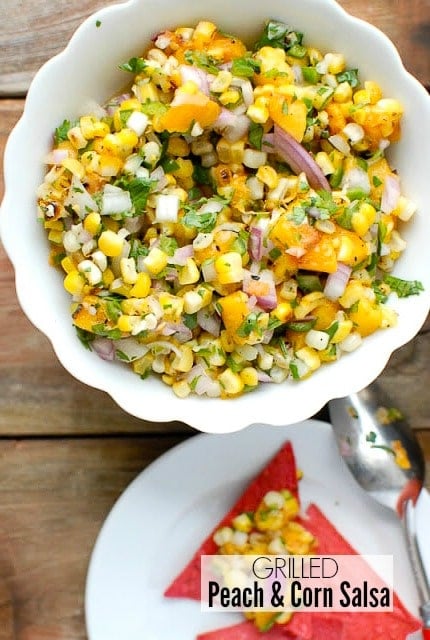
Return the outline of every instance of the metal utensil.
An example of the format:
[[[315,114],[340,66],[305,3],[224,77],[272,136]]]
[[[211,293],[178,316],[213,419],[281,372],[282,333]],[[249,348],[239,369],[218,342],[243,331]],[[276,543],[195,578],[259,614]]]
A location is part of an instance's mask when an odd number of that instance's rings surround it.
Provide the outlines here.
[[[415,505],[423,485],[425,473],[425,463],[422,451],[409,425],[377,383],[374,383],[362,391],[343,398],[333,400],[329,402],[330,417],[340,453],[359,485],[381,504],[395,511],[403,524],[407,547],[418,590],[424,638],[430,640],[430,585],[423,566],[417,539],[415,524]]]

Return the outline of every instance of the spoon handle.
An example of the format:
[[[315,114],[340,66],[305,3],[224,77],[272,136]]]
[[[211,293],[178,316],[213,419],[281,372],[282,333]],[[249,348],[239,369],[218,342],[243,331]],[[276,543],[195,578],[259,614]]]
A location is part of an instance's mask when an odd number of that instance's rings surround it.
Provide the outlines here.
[[[404,514],[402,520],[405,533],[407,548],[419,594],[420,602],[420,614],[423,624],[423,634],[424,640],[430,640],[430,585],[424,567],[418,543],[415,524],[415,508],[412,500],[408,500],[404,506]]]

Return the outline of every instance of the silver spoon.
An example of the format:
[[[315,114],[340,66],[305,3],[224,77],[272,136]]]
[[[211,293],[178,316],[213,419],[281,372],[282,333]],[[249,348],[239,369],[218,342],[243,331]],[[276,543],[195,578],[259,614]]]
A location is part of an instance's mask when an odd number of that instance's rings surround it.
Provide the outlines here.
[[[363,390],[347,397],[329,401],[329,411],[335,437],[342,457],[359,485],[376,500],[383,505],[395,511],[403,525],[408,550],[420,600],[420,614],[422,619],[424,639],[430,640],[430,585],[424,569],[417,540],[415,524],[415,505],[423,485],[425,473],[425,462],[420,446],[407,422],[376,382]]]

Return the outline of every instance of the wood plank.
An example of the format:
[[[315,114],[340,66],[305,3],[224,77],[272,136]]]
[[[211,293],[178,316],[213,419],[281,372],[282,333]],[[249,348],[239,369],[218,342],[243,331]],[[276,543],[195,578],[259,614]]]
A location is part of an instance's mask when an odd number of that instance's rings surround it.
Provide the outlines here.
[[[139,472],[157,457],[180,441],[179,437],[153,438],[138,438],[67,440],[0,441],[0,459],[2,467],[2,478],[0,484],[0,640],[85,640],[84,613],[84,587],[89,557],[102,523],[118,497]],[[421,440],[430,462],[430,432],[422,435]]]
[[[35,72],[45,61],[63,49],[65,44],[78,25],[95,10],[107,5],[114,4],[114,0],[76,0],[72,3],[67,0],[58,0],[54,3],[43,0],[2,0],[0,7],[0,96],[24,95]],[[394,3],[390,0],[375,0],[370,3],[364,3],[357,0],[340,0],[340,4],[352,14],[369,21],[384,31],[393,41],[400,51],[407,69],[426,85],[430,85],[430,5],[428,0],[399,0]]]

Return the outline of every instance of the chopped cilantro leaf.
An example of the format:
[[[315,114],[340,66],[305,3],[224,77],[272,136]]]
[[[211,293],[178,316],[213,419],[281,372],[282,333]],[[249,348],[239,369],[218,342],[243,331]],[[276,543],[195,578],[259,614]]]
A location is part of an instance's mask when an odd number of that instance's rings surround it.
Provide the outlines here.
[[[215,60],[202,51],[197,51],[187,50],[185,53],[185,59],[190,65],[194,65],[207,71],[210,73],[218,74],[219,70]]]
[[[263,149],[262,148],[262,144],[264,129],[262,125],[258,123],[251,122],[249,130],[248,138],[250,145],[259,150]]]
[[[260,69],[260,63],[256,60],[249,56],[245,56],[240,58],[235,58],[232,63],[231,73],[235,76],[251,78],[254,74],[254,73],[258,73]]]
[[[386,273],[383,277],[383,282],[389,286],[391,290],[397,294],[399,298],[408,297],[412,295],[417,295],[424,290],[423,284],[419,281],[415,280],[408,281],[394,276]]]
[[[119,68],[124,71],[133,73],[138,74],[145,70],[147,65],[144,59],[140,57],[132,57],[126,62],[119,65]]]
[[[115,185],[129,191],[134,209],[134,215],[140,215],[144,212],[149,194],[156,182],[146,178],[133,177],[131,180],[125,177],[122,177],[114,183]]]
[[[56,144],[68,140],[68,135],[69,130],[76,124],[64,119],[63,123],[56,128],[54,134],[54,140]]]
[[[91,342],[94,340],[95,336],[91,333],[79,327],[75,326],[76,332],[79,339],[85,348],[91,351],[92,350],[91,346]]]
[[[339,83],[348,82],[351,86],[353,88],[357,87],[358,83],[358,69],[348,69],[344,71],[337,74],[336,75],[337,80]]]

